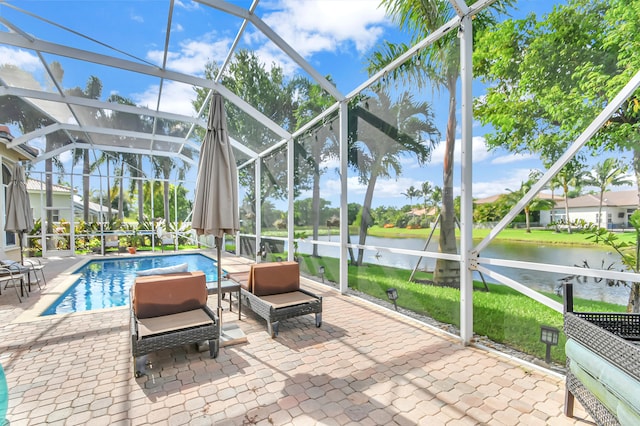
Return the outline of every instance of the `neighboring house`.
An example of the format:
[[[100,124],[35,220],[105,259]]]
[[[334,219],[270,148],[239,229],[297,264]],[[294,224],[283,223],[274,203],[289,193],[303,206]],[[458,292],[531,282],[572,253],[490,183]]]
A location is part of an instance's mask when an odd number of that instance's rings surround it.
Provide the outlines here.
[[[12,178],[13,168],[14,164],[18,161],[32,160],[37,157],[38,151],[26,145],[22,144],[10,149],[6,146],[14,139],[8,126],[0,125],[0,153],[1,175],[0,183],[2,187],[2,191],[0,191],[0,204],[1,208],[0,217],[0,250],[5,252],[14,259],[19,259],[19,251],[17,243],[16,234],[4,231],[5,219],[6,193],[8,185]]]
[[[508,194],[498,194],[480,199],[474,199],[473,204],[478,205],[492,203],[496,202],[500,197]],[[557,200],[563,200],[562,197],[555,194],[540,192],[536,197],[542,199]]]
[[[54,184],[52,186],[52,209],[53,222],[58,222],[63,219],[69,221],[71,217],[71,209],[72,191],[70,187]],[[30,200],[35,219],[46,217],[45,198],[45,182],[30,178],[27,181],[27,188],[30,198]],[[108,215],[108,208],[97,203],[89,202],[89,222],[94,222],[107,221]],[[83,218],[83,204],[82,199],[79,195],[73,194],[73,210],[74,217],[78,220]],[[118,210],[112,209],[112,217],[118,216]]]
[[[598,224],[609,229],[621,229],[630,227],[629,222],[630,215],[638,208],[638,192],[635,188],[631,190],[611,192],[605,192],[603,196],[602,211],[602,220],[599,224],[598,218],[599,204],[599,194],[589,194],[574,198],[568,199],[569,215],[569,219],[573,222],[577,220],[583,220],[590,223]],[[565,219],[565,205],[563,200],[557,201],[554,209],[540,212],[540,219],[541,225],[547,225],[553,222],[561,221]]]

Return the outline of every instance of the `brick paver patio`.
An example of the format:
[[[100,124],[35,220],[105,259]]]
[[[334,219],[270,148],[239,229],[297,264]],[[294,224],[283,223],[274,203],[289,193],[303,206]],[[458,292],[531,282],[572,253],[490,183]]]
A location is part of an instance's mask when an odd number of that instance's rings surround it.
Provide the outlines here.
[[[29,314],[41,298],[56,292],[57,285],[67,278],[63,272],[79,259],[50,260],[46,269],[49,285],[41,292],[37,290],[21,305],[13,291],[2,291],[0,298],[0,360],[5,370],[10,391],[8,418],[11,425],[134,425],[145,424],[188,425],[374,425],[477,425],[555,425],[592,424],[579,405],[574,420],[563,416],[564,384],[562,377],[494,353],[459,344],[457,340],[426,325],[360,299],[342,295],[328,287],[305,281],[305,286],[324,296],[323,327],[316,329],[312,315],[282,322],[278,338],[270,339],[263,321],[246,309],[239,324],[248,337],[247,343],[221,348],[218,359],[208,359],[208,352],[199,352],[193,347],[161,351],[150,355],[149,375],[135,380],[133,376],[127,308],[39,318]],[[225,313],[225,320],[238,322],[237,313]],[[210,297],[210,305],[217,306],[216,297]]]

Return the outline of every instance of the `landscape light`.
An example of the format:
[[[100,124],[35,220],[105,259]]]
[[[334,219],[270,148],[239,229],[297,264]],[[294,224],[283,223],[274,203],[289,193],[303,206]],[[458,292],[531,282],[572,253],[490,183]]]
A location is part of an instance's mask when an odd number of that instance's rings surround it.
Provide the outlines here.
[[[540,341],[546,344],[546,355],[545,360],[548,365],[551,361],[551,346],[555,346],[558,345],[559,331],[558,329],[550,326],[541,325]]]
[[[386,290],[387,297],[393,302],[395,310],[397,311],[397,305],[396,301],[398,298],[398,293],[396,288],[390,288]]]

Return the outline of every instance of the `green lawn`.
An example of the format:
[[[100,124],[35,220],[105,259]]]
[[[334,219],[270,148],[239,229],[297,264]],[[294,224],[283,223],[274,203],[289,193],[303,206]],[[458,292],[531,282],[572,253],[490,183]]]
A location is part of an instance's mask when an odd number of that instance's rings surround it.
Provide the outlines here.
[[[532,229],[531,233],[527,233],[525,229],[514,229],[508,228],[499,233],[494,240],[505,241],[535,243],[594,246],[596,244],[586,238],[590,235],[574,230],[570,235],[566,231],[560,232],[556,232],[551,229]],[[372,236],[390,238],[416,238],[427,239],[432,229],[385,228],[378,226],[371,226],[368,231],[368,235]],[[491,229],[474,229],[472,233],[474,240],[480,240],[486,237],[490,233]],[[264,230],[262,235],[269,236],[275,236],[283,238],[287,237],[287,230]],[[620,232],[618,234],[620,241],[626,241],[630,243],[635,243],[635,234],[632,232]],[[309,238],[312,234],[312,229],[308,227],[296,227],[295,232],[305,232]],[[439,233],[439,229],[435,229],[432,239],[437,240]],[[351,227],[350,231],[352,235],[358,234],[358,228]],[[338,235],[338,229],[331,229],[331,235]],[[327,235],[327,229],[321,229],[320,235]],[[459,230],[457,229],[455,234],[459,236]]]
[[[495,284],[488,284],[489,292],[483,291],[484,287],[481,282],[476,282],[473,299],[474,311],[474,333],[535,356],[541,359],[545,358],[546,346],[539,342],[541,324],[563,329],[563,314],[554,311],[506,286]],[[399,296],[397,302],[399,306],[448,324],[459,326],[460,310],[460,291],[456,289],[409,282],[411,271],[385,266],[369,264],[359,267],[349,265],[348,270],[349,287],[382,300],[387,300],[386,289],[393,287],[397,289]],[[339,268],[339,259],[324,257],[318,259],[304,254],[301,267],[304,272],[317,276],[320,265],[325,267],[325,279],[337,283]],[[623,312],[626,307],[608,303],[579,299],[575,299],[574,303],[576,311],[600,311]],[[552,361],[563,364],[567,361],[564,353],[565,335],[561,332],[559,345],[551,349]],[[561,298],[553,294],[545,294],[553,299],[562,303]],[[423,273],[415,278],[423,279],[431,278],[428,274]]]

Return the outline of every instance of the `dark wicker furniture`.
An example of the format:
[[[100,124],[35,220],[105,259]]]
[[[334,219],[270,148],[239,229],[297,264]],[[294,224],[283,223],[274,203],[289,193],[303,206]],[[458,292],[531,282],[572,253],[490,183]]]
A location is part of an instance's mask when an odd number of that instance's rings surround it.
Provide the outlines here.
[[[208,340],[211,358],[216,358],[219,350],[219,322],[217,316],[206,304],[207,297],[206,278],[203,272],[192,272],[152,276],[138,277],[131,291],[130,325],[134,370],[136,378],[144,374],[144,363],[139,365],[137,358],[158,350],[191,344],[199,344]]]
[[[640,346],[636,345],[640,338],[640,314],[592,312],[573,312],[573,289],[571,284],[566,284],[564,289],[565,305],[564,331],[568,339],[572,339],[609,362],[640,383]],[[571,371],[570,366],[572,361],[567,356],[567,367],[565,405],[565,415],[572,417],[573,413],[574,398],[577,398],[580,403],[599,425],[620,425],[617,414],[611,412]]]
[[[229,274],[229,278],[240,283],[241,287],[241,298],[243,303],[267,322],[267,330],[270,336],[275,338],[278,334],[279,321],[309,314],[315,314],[315,326],[320,328],[322,321],[322,297],[316,295],[309,291],[300,288],[299,264],[295,262],[274,262],[270,263],[252,264],[249,273]]]

